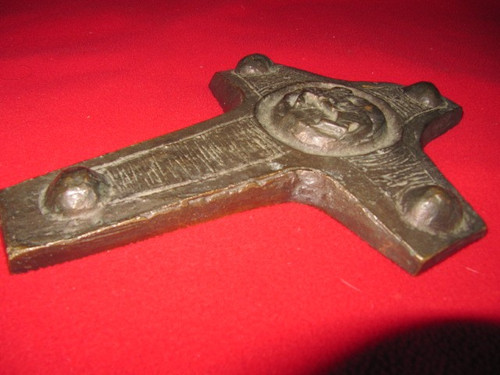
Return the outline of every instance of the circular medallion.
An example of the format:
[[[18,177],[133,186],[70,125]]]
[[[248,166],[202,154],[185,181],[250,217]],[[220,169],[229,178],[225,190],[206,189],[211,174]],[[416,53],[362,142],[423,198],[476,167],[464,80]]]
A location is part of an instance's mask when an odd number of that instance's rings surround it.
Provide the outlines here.
[[[315,82],[298,84],[286,87],[264,97],[257,105],[256,114],[258,120],[269,133],[280,141],[296,149],[310,154],[330,156],[349,156],[369,153],[378,149],[394,144],[401,137],[401,129],[396,124],[395,114],[385,102],[357,89],[336,84]]]

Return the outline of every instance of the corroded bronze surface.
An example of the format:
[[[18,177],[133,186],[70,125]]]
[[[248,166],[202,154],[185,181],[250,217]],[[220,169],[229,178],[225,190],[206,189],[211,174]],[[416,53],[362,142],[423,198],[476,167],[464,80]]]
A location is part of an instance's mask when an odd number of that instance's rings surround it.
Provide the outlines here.
[[[289,201],[300,202],[318,207],[347,226],[383,254],[412,274],[416,274],[485,234],[485,224],[424,154],[420,147],[458,123],[462,114],[460,107],[440,95],[435,86],[426,82],[405,86],[390,83],[350,82],[332,79],[273,63],[264,55],[251,55],[241,60],[235,70],[216,73],[209,86],[227,113],[197,125],[38,177],[0,191],[0,214],[10,270],[20,272],[80,257],[160,233],[254,207]]]

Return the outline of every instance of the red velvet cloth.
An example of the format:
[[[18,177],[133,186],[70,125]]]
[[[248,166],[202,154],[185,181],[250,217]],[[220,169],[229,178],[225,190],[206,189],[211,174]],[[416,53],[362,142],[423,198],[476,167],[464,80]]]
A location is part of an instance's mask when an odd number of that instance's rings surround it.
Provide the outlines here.
[[[465,115],[460,124],[425,147],[430,158],[485,220],[489,228],[487,236],[416,278],[407,274],[338,223],[317,209],[293,203],[261,208],[176,231],[90,257],[19,275],[9,275],[4,253],[0,262],[0,372],[5,374],[156,373],[183,374],[307,374],[337,368],[368,345],[375,345],[395,333],[442,321],[480,321],[493,327],[500,322],[499,185],[499,64],[500,7],[496,1],[432,1],[416,2],[351,0],[347,1],[183,1],[47,2],[2,1],[0,7],[0,188],[214,117],[222,112],[207,86],[215,71],[233,69],[241,57],[259,51],[277,62],[335,78],[394,82],[408,84],[424,80],[434,82],[444,95],[463,106]]]

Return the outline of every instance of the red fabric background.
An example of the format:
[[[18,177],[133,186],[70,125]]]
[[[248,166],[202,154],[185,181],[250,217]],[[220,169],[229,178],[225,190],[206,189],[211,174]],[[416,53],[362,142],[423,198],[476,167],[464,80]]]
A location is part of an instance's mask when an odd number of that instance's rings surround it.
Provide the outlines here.
[[[376,343],[397,331],[439,321],[471,319],[493,324],[500,323],[499,186],[498,140],[500,135],[499,112],[500,7],[493,1],[366,2],[354,1],[246,1],[150,2],[146,1],[86,2],[0,2],[0,188],[205,120],[222,113],[207,86],[214,72],[233,68],[241,57],[256,52],[267,54],[274,61],[335,78],[412,83],[423,80],[434,82],[443,94],[463,106],[465,114],[461,124],[427,146],[426,152],[489,225],[488,235],[417,278],[408,275],[339,224],[316,209],[294,203],[261,208],[170,233],[87,258],[19,275],[9,275],[4,254],[0,258],[0,372],[5,374],[154,373],[187,374],[237,374],[252,373],[307,374],[339,364],[371,343]]]

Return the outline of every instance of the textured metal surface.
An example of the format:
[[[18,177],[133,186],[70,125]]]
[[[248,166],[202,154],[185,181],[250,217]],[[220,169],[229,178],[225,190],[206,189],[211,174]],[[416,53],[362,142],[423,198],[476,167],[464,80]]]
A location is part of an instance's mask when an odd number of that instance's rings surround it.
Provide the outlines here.
[[[332,79],[273,63],[263,55],[251,55],[241,60],[235,70],[216,73],[209,85],[226,113],[208,121],[27,181],[0,191],[0,215],[10,270],[20,272],[84,256],[160,233],[254,207],[289,201],[300,202],[318,207],[347,226],[383,254],[412,274],[416,274],[485,234],[485,224],[425,155],[421,146],[458,123],[462,114],[460,107],[440,95],[435,86],[424,81],[407,87],[391,83],[349,82]]]

